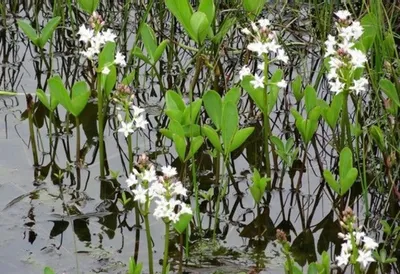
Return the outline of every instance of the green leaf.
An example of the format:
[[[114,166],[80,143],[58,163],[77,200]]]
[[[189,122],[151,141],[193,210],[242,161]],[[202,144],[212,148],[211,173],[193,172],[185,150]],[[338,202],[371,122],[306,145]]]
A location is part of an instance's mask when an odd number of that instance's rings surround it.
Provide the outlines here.
[[[178,121],[174,120],[170,120],[169,126],[168,129],[175,134],[183,138],[185,137],[185,133],[184,129],[180,123]]]
[[[214,147],[216,149],[220,152],[222,152],[222,147],[219,135],[217,133],[214,129],[207,125],[202,126],[202,130],[205,135]]]
[[[210,118],[218,130],[221,126],[222,110],[222,100],[220,96],[217,92],[213,90],[209,90],[202,96],[204,106],[207,113]]]
[[[236,18],[234,17],[227,17],[229,18],[225,18],[225,19],[220,27],[218,32],[211,40],[213,43],[217,44],[221,43],[221,42],[228,32],[236,22]]]
[[[304,92],[305,96],[305,100],[306,112],[309,113],[310,113],[313,108],[317,105],[317,95],[315,90],[312,86],[308,85],[305,90]]]
[[[165,50],[165,49],[169,43],[169,40],[163,40],[157,48],[155,52],[154,53],[154,63],[153,65],[160,59],[162,55]]]
[[[185,213],[180,216],[179,221],[173,224],[176,231],[180,234],[182,234],[185,230],[190,222],[192,218],[192,215],[190,214]]]
[[[46,266],[44,269],[44,274],[54,274],[56,273],[52,270],[54,269],[51,269],[51,268]]]
[[[250,13],[254,16],[249,17],[253,20],[262,10],[266,1],[267,0],[243,0],[243,6],[246,12]]]
[[[302,77],[299,75],[297,75],[297,76],[293,82],[292,83],[292,90],[294,95],[297,102],[300,102],[304,95],[304,93],[302,91]]]
[[[224,152],[225,154],[229,153],[231,144],[236,133],[237,132],[239,119],[238,115],[238,111],[236,105],[231,102],[227,101],[229,102],[224,102],[222,109],[221,129],[224,148]]]
[[[390,81],[386,79],[381,79],[379,83],[379,86],[392,102],[393,102],[399,107],[400,107],[400,103],[398,93],[396,88],[394,84]]]
[[[272,142],[278,150],[284,152],[285,150],[284,144],[283,143],[281,139],[275,136],[271,136],[270,138]]]
[[[140,34],[147,52],[150,57],[150,59],[153,65],[155,62],[155,53],[157,49],[157,44],[154,32],[151,27],[147,24],[143,23],[140,28]]]
[[[212,0],[201,0],[200,3],[198,10],[206,15],[208,20],[210,23],[214,21],[215,14],[215,10],[214,1]]]
[[[171,120],[175,120],[179,122],[180,123],[182,123],[183,117],[183,112],[182,112],[178,110],[172,109],[167,109],[166,111],[165,109],[165,113]]]
[[[98,68],[97,72],[101,72],[105,66],[109,66],[112,62],[113,63],[115,56],[115,50],[116,46],[115,42],[107,42],[99,55]]]
[[[132,53],[132,55],[136,56],[137,57],[143,61],[147,64],[153,65],[146,55],[144,55],[142,51],[139,47],[135,47]]]
[[[322,110],[322,115],[328,124],[332,129],[336,128],[337,123],[342,105],[343,105],[343,93],[339,93],[335,95],[333,99],[330,107],[328,106],[323,112]]]
[[[353,165],[353,161],[352,152],[348,147],[344,147],[346,148],[343,148],[340,154],[339,161],[339,176],[341,179],[346,177],[348,172],[349,172]]]
[[[245,91],[249,94],[251,98],[255,103],[260,110],[264,113],[267,111],[267,106],[264,105],[264,94],[266,91],[262,88],[254,88],[252,84],[250,82],[255,78],[252,76],[247,76],[242,80],[241,85]]]
[[[91,14],[98,9],[99,0],[78,0],[79,5],[81,8],[83,10],[89,14]]]
[[[61,19],[61,17],[57,16],[50,20],[43,29],[42,28],[41,34],[38,40],[38,46],[42,49],[50,38],[57,27]]]
[[[46,95],[42,89],[37,89],[36,91],[36,95],[38,98],[42,103],[48,110],[52,110],[51,109],[48,99]]]
[[[75,117],[78,117],[79,115],[85,107],[87,103],[90,96],[90,92],[87,84],[85,81],[81,81],[75,83],[72,88],[72,96],[71,103],[72,107],[71,112]]]
[[[184,162],[185,158],[186,148],[186,142],[185,138],[177,134],[173,134],[173,141],[175,145],[175,148],[181,161]]]
[[[386,150],[386,146],[384,140],[384,136],[381,129],[377,126],[373,125],[370,129],[369,131],[373,139],[378,146],[380,151],[384,153]]]
[[[262,194],[259,188],[254,184],[249,188],[251,193],[254,200],[257,204],[260,203],[262,196]]]
[[[33,29],[30,24],[18,18],[17,23],[19,27],[31,41],[31,42],[37,46],[39,46],[38,43],[39,37],[36,32],[37,31]]]
[[[106,79],[104,87],[104,93],[108,99],[109,95],[110,97],[111,92],[114,88],[117,78],[117,71],[115,65],[110,65],[112,66],[109,66],[110,71],[108,75],[104,76],[106,77]]]
[[[123,78],[122,83],[126,85],[129,85],[134,81],[135,77],[135,72],[136,74],[135,70],[134,70]]]
[[[196,42],[201,43],[204,41],[207,35],[208,29],[210,26],[210,22],[209,22],[205,13],[198,11],[194,13],[193,13],[190,20],[191,27],[194,33],[196,38]]]
[[[347,193],[348,189],[349,190],[356,180],[358,175],[358,170],[355,168],[351,168],[347,173],[345,177],[344,178],[340,178],[340,193],[342,196]]]
[[[65,88],[61,78],[59,77],[61,76],[55,76],[51,78],[47,82],[49,87],[51,96],[56,98],[55,99],[69,112],[73,111],[72,110],[72,104],[68,92]]]
[[[361,19],[361,24],[364,30],[361,39],[364,50],[366,52],[370,49],[375,39],[377,32],[378,34],[378,29],[379,25],[376,16],[371,13],[370,13],[366,15]]]
[[[192,124],[194,124],[197,118],[201,108],[202,103],[202,99],[198,99],[200,98],[197,99],[191,103],[186,107],[184,112],[183,113],[183,120],[185,125]]]
[[[331,172],[327,170],[324,170],[323,175],[329,186],[338,194],[340,194],[340,187],[339,183],[335,180]]]
[[[237,87],[233,87],[235,88],[231,88],[225,95],[223,101],[225,102],[229,101],[236,105],[237,105],[240,99],[241,95],[240,89]]]
[[[186,108],[183,100],[181,95],[174,91],[170,90],[169,89],[166,93],[166,105],[167,109],[178,110],[182,112],[184,112],[185,108]]]
[[[229,149],[229,152],[231,152],[240,147],[254,131],[254,127],[247,127],[249,128],[240,129],[240,130],[236,132]]]
[[[196,40],[196,35],[191,26],[191,17],[193,13],[192,7],[191,6],[189,2],[189,0],[165,0],[165,3],[167,7],[170,11],[182,25],[189,36],[194,40]]]
[[[204,138],[201,136],[197,136],[193,138],[192,139],[190,144],[190,148],[187,156],[186,157],[185,161],[186,161],[192,158],[199,149],[203,143],[204,142]]]
[[[189,138],[196,137],[201,135],[201,129],[199,125],[195,124],[190,124],[188,125],[184,125],[183,127],[185,132],[185,136]]]

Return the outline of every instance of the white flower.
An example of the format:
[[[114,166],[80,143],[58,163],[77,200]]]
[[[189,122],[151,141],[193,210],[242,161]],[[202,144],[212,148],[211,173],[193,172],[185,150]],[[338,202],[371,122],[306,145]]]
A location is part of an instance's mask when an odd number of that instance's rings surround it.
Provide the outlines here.
[[[363,68],[364,66],[364,64],[367,60],[365,54],[361,51],[357,49],[352,49],[348,51],[351,56],[351,61],[352,65],[356,68]]]
[[[102,73],[102,74],[107,75],[109,74],[110,70],[107,66],[103,68]]]
[[[130,107],[133,111],[135,117],[136,116],[137,117],[138,116],[145,111],[145,110],[136,106],[133,105]]]
[[[136,128],[139,128],[146,129],[146,125],[149,123],[142,117],[144,116],[138,116],[135,120],[134,119],[135,123]]]
[[[332,69],[336,69],[340,68],[343,64],[343,62],[339,59],[335,57],[332,57],[329,61],[330,68]]]
[[[354,45],[354,43],[349,41],[350,40],[344,39],[341,44],[340,42],[338,45],[343,51],[348,52]]]
[[[242,33],[246,35],[250,35],[251,33],[251,31],[247,28],[243,28],[241,31]]]
[[[165,194],[166,192],[166,190],[163,184],[157,181],[150,186],[149,191],[149,196],[154,197],[159,197]]]
[[[81,25],[77,34],[80,36],[79,41],[83,41],[86,44],[90,41],[93,36],[94,32],[92,29],[88,29],[84,26],[86,25]]]
[[[359,262],[365,270],[369,262],[373,262],[375,261],[373,257],[372,258],[372,254],[371,250],[366,251],[360,250],[358,250],[358,255],[357,262]]]
[[[354,84],[351,88],[350,86],[350,90],[354,90],[355,93],[358,94],[366,91],[366,87],[368,84],[368,80],[366,78],[362,77],[360,79],[356,80],[354,80],[353,84]]]
[[[241,70],[239,72],[239,79],[242,80],[243,80],[244,77],[248,75],[251,75],[251,72],[249,67],[245,66],[243,66]]]
[[[90,47],[85,51],[84,51],[79,52],[87,58],[91,60],[92,60],[95,55],[99,53],[98,52],[95,48]]]
[[[334,47],[337,43],[335,37],[331,35],[328,35],[328,39],[329,40],[325,41],[326,48],[326,52],[324,56],[325,57],[327,57],[335,54],[336,52],[335,48]]]
[[[180,213],[180,215],[184,214],[188,214],[193,215],[192,209],[187,205],[185,204],[186,205],[182,205],[182,207],[179,213]]]
[[[288,62],[289,58],[286,54],[284,49],[279,49],[277,50],[277,54],[276,58],[280,61],[281,61],[286,64]]]
[[[351,13],[349,11],[345,10],[340,10],[336,12],[335,11],[335,15],[340,19],[343,20],[347,20],[351,15]]]
[[[342,266],[346,266],[348,264],[350,256],[350,254],[346,253],[341,253],[341,255],[336,257],[337,263],[337,264],[339,267]]]
[[[126,65],[125,56],[123,55],[118,51],[116,54],[115,58],[114,63],[122,67],[125,67]]]
[[[129,177],[126,181],[126,182],[128,186],[129,187],[130,187],[139,183],[140,183],[140,182],[137,177],[136,175],[131,173],[129,176]]]
[[[157,181],[157,178],[154,166],[151,166],[150,169],[144,171],[142,179],[144,181],[146,181],[150,183]]]
[[[168,166],[164,166],[161,168],[164,176],[168,178],[175,177],[173,176],[177,175],[177,172],[175,167],[171,167],[170,165]]]
[[[147,194],[148,190],[143,188],[141,185],[142,184],[138,184],[134,190],[131,191],[134,193],[134,201],[138,201],[142,204],[144,204],[147,200]]]
[[[267,53],[267,50],[265,46],[262,42],[258,41],[256,42],[249,43],[249,46],[248,44],[247,49],[253,52],[257,52],[260,57],[263,53]]]
[[[183,186],[181,182],[177,182],[173,184],[173,189],[172,194],[175,195],[181,195],[185,197],[187,196],[187,189],[184,187]]]
[[[366,250],[373,250],[375,249],[380,245],[374,241],[371,237],[365,236],[363,239],[364,244],[363,247]]]
[[[133,122],[130,122],[126,123],[123,121],[121,121],[121,127],[118,131],[118,132],[122,132],[123,133],[125,137],[127,137],[132,133],[134,132],[133,127]]]
[[[276,53],[281,47],[276,41],[275,39],[274,39],[269,42],[265,43],[264,46],[268,51]]]
[[[250,84],[252,84],[254,88],[264,88],[264,76],[261,76],[261,77],[256,74],[254,77],[254,80],[250,81]]]
[[[361,242],[366,235],[364,232],[353,232],[353,234],[355,237],[355,241],[358,246],[359,244],[360,246]]]
[[[258,22],[261,28],[265,28],[271,25],[270,20],[266,19],[262,19],[258,20]]]
[[[337,69],[330,69],[327,76],[328,80],[336,79],[338,76],[336,70]]]
[[[107,31],[103,32],[102,33],[103,43],[110,42],[114,42],[114,41],[116,37],[116,35],[112,33],[111,29],[107,29]]]
[[[329,83],[331,91],[334,92],[339,93],[343,91],[344,85],[343,83],[342,83],[338,80],[334,81],[330,81]]]
[[[262,62],[258,64],[257,67],[259,70],[264,71],[265,66],[265,62]]]
[[[362,36],[363,32],[363,28],[360,24],[360,22],[356,21],[352,23],[351,28],[353,34],[353,38],[357,40],[358,39]]]
[[[278,87],[283,89],[286,88],[287,84],[287,82],[286,81],[282,79],[282,80],[277,83],[277,85]]]
[[[251,22],[251,26],[254,32],[258,32],[258,28],[256,24],[253,22]]]

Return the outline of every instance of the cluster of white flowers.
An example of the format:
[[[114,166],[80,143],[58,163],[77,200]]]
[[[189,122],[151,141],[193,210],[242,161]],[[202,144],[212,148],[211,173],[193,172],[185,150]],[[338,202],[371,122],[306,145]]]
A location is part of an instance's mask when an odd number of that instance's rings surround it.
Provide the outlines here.
[[[131,119],[130,122],[125,122],[120,113],[119,115],[118,113],[117,117],[120,122],[121,126],[118,130],[118,132],[120,132],[124,134],[125,138],[129,136],[131,134],[137,129],[142,128],[142,129],[146,129],[146,125],[149,123],[145,119],[143,114],[145,110],[131,104],[130,109],[133,110],[133,114]]]
[[[375,261],[372,255],[372,251],[376,249],[378,245],[373,239],[367,236],[364,232],[359,232],[355,231],[351,234],[347,234],[339,233],[339,237],[345,241],[341,246],[341,255],[336,257],[338,267],[339,266],[346,266],[349,262],[349,260],[352,254],[353,250],[352,239],[357,246],[358,255],[356,261],[360,263],[364,269],[366,268],[369,263]]]
[[[142,204],[150,203],[153,199],[155,201],[156,207],[153,214],[157,219],[162,219],[167,222],[171,222],[175,223],[178,222],[182,214],[193,214],[190,206],[177,199],[178,194],[186,198],[187,194],[187,190],[180,181],[176,181],[174,178],[177,174],[176,169],[170,166],[162,167],[163,176],[157,177],[154,167],[151,165],[149,169],[147,169],[140,173],[134,169],[133,172],[127,180],[128,187],[135,186],[135,189],[131,191],[134,193],[134,200]]]
[[[247,28],[242,29],[242,32],[251,38],[252,42],[248,44],[247,49],[253,52],[257,53],[258,56],[263,58],[265,62],[266,57],[268,57],[268,62],[280,61],[284,63],[287,63],[289,59],[285,51],[282,47],[278,42],[276,31],[272,30],[272,26],[270,20],[266,19],[260,19],[257,23],[253,22],[251,24],[251,30]],[[253,79],[250,83],[256,88],[265,88],[263,72],[265,64],[263,61],[257,68],[261,71],[261,75],[255,74]],[[241,81],[245,76],[252,75],[249,67],[245,66],[239,71],[239,77]],[[283,79],[279,83],[275,83],[281,88],[285,88],[287,84]]]
[[[353,91],[357,94],[365,91],[369,80],[363,77],[354,80],[354,73],[357,68],[363,68],[365,63],[367,60],[366,55],[360,50],[355,47],[357,40],[363,35],[363,28],[358,21],[352,21],[350,13],[346,10],[342,10],[335,13],[338,18],[338,22],[336,23],[337,33],[337,37],[330,35],[325,43],[326,47],[325,57],[330,57],[329,63],[330,69],[327,76],[328,78],[331,91],[338,93],[346,89]],[[349,86],[348,79],[352,79],[351,87]]]
[[[88,59],[92,60],[96,59],[98,54],[100,53],[103,46],[108,42],[114,42],[116,37],[116,36],[111,29],[101,30],[103,24],[99,24],[97,27],[92,24],[88,29],[85,25],[81,25],[78,32],[79,37],[79,41],[83,41],[87,50],[81,51],[81,54],[88,58]],[[126,66],[125,56],[118,51],[116,54],[115,59],[113,63],[122,67]],[[108,74],[110,71],[108,67],[105,67],[102,72],[104,74]],[[95,11],[91,17],[98,17],[98,15]]]

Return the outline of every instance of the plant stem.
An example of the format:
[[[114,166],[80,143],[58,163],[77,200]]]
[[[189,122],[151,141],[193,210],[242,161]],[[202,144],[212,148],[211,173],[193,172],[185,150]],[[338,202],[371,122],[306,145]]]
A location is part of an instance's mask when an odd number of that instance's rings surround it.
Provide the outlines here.
[[[165,225],[165,235],[164,248],[163,265],[162,274],[167,274],[168,261],[168,257],[169,241],[169,222],[166,222]]]
[[[38,159],[38,155],[35,137],[33,121],[33,99],[31,95],[28,95],[26,96],[27,100],[28,118],[29,124],[30,140],[32,147],[33,158],[34,166],[38,166],[39,164]]]
[[[153,268],[153,258],[152,241],[150,227],[149,219],[147,213],[144,217],[146,233],[147,242],[148,252],[149,271],[149,274],[153,274],[154,273]]]
[[[223,186],[221,190],[219,190],[217,199],[216,204],[215,219],[213,235],[213,243],[215,243],[216,239],[216,233],[219,223],[219,216],[220,204],[223,192],[224,194],[226,190],[226,185],[224,176],[225,170],[225,165],[223,165],[223,168],[221,174],[222,182]],[[220,185],[219,182],[218,180],[218,185]],[[225,164],[225,159],[224,162]],[[219,174],[219,169],[218,172]],[[219,159],[218,160],[219,162]]]
[[[264,141],[264,149],[265,157],[266,173],[267,177],[271,178],[271,172],[270,159],[269,152],[270,154],[269,148],[270,128],[269,122],[268,105],[268,76],[269,78],[268,72],[269,70],[268,57],[265,53],[264,56],[264,83],[266,87],[263,98],[264,104],[263,118],[264,136],[263,135]]]
[[[343,91],[345,92],[342,110],[341,130],[341,148],[342,150],[345,146],[347,140],[347,146],[353,151],[351,140],[350,123],[349,119],[350,121],[348,110],[348,98],[349,94],[348,91]]]
[[[76,116],[76,133],[77,131],[76,140],[76,165],[78,166],[80,163],[80,125],[79,118],[80,117]]]
[[[103,178],[105,177],[104,166],[105,157],[104,148],[104,131],[103,127],[104,123],[103,106],[103,91],[101,87],[101,75],[98,79],[97,83],[98,103],[98,127],[99,143],[100,163],[100,177]]]

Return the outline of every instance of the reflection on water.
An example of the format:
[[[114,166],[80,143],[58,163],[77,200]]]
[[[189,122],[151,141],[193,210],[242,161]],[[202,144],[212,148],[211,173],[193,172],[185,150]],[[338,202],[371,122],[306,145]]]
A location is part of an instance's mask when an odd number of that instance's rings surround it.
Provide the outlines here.
[[[73,124],[66,125],[65,112],[59,110],[55,116],[55,127],[53,149],[49,147],[47,110],[37,99],[32,107],[39,154],[37,167],[33,163],[24,96],[0,97],[0,177],[1,209],[0,264],[5,273],[40,273],[45,265],[50,265],[60,273],[75,273],[77,269],[85,273],[123,273],[129,257],[134,255],[141,262],[147,263],[144,223],[136,227],[134,211],[123,209],[118,201],[128,173],[127,145],[123,137],[117,134],[116,118],[111,104],[105,132],[106,137],[107,171],[120,171],[118,178],[98,180],[98,160],[97,101],[90,102],[80,117],[84,134],[80,151],[85,166],[77,167],[73,164],[75,152],[75,129]],[[210,243],[214,226],[215,196],[201,203],[203,238],[195,233],[191,234],[190,257],[185,269],[190,273],[210,273],[219,269],[228,273],[265,269],[265,273],[281,272],[284,259],[274,241],[276,228],[287,232],[296,262],[303,266],[314,261],[325,250],[330,250],[332,259],[340,246],[337,234],[340,230],[337,215],[332,209],[333,195],[321,182],[322,170],[328,166],[334,166],[337,160],[329,143],[331,132],[323,128],[303,161],[304,150],[285,173],[281,163],[273,179],[274,186],[282,186],[265,195],[260,208],[256,208],[249,193],[250,173],[253,167],[264,170],[262,130],[261,123],[247,97],[240,100],[241,123],[255,126],[255,132],[244,145],[233,153],[229,176],[229,192],[222,204],[218,231],[219,247],[213,250]],[[12,7],[7,4],[7,14],[3,19],[0,31],[2,63],[0,69],[0,89],[24,93],[34,93],[38,87],[46,91],[46,80],[53,74],[58,74],[64,79],[68,89],[78,80],[90,79],[87,63],[82,66],[78,52],[78,42],[72,29],[85,22],[86,16],[75,10],[73,16],[65,14],[67,24],[56,31],[51,72],[37,50],[18,29],[16,19],[22,17],[35,23],[33,7],[25,1]],[[179,170],[183,169],[170,141],[161,135],[158,130],[166,126],[168,121],[163,111],[163,89],[178,89],[185,93],[194,73],[192,53],[177,46],[173,55],[163,57],[160,63],[162,84],[153,75],[149,67],[137,61],[125,72],[136,70],[137,76],[134,85],[136,104],[146,109],[146,118],[149,123],[148,129],[134,135],[137,155],[146,152],[154,163],[174,165]],[[218,60],[223,73],[211,84],[209,72],[205,69],[200,73],[194,92],[199,95],[211,87],[222,93],[232,84],[242,63],[240,53],[234,54],[232,49],[242,49],[244,40],[237,32],[227,39],[225,51]],[[135,1],[126,5],[112,1],[101,6],[100,12],[111,27],[119,32],[121,49],[130,49],[136,38],[136,26],[144,11],[143,7]],[[315,79],[315,69],[322,62],[315,57],[313,37],[307,37],[304,22],[292,23],[294,37],[305,44],[297,49],[304,56],[293,56],[293,66],[305,67],[304,71],[296,71],[291,67],[286,68],[286,75],[304,74],[304,78]],[[288,110],[293,102],[292,96],[285,91],[271,117],[273,133],[283,139],[292,136],[298,138],[298,132],[294,131],[293,121],[289,121]],[[205,147],[196,157],[199,188],[207,192],[211,187],[218,191],[215,173],[217,163]],[[151,223],[156,263],[162,259],[163,245],[163,224],[152,219]],[[169,17],[159,23],[159,15],[154,8],[151,23],[158,32],[168,34],[174,27],[177,42],[183,36]],[[180,258],[179,235],[171,235],[170,255],[178,262]],[[38,18],[39,25],[46,21],[52,10],[52,1],[43,3]],[[371,201],[372,211],[380,214],[387,197],[374,197]],[[363,213],[363,203],[358,201],[360,190],[354,189],[350,198]],[[306,172],[302,175],[300,191],[291,191],[291,187],[297,185],[302,170]],[[373,228],[379,224],[366,220],[364,225]],[[390,203],[390,211],[397,209],[397,203]],[[281,18],[283,24],[292,18]],[[173,58],[173,62],[167,62],[167,58]],[[192,178],[185,178],[189,184]]]

